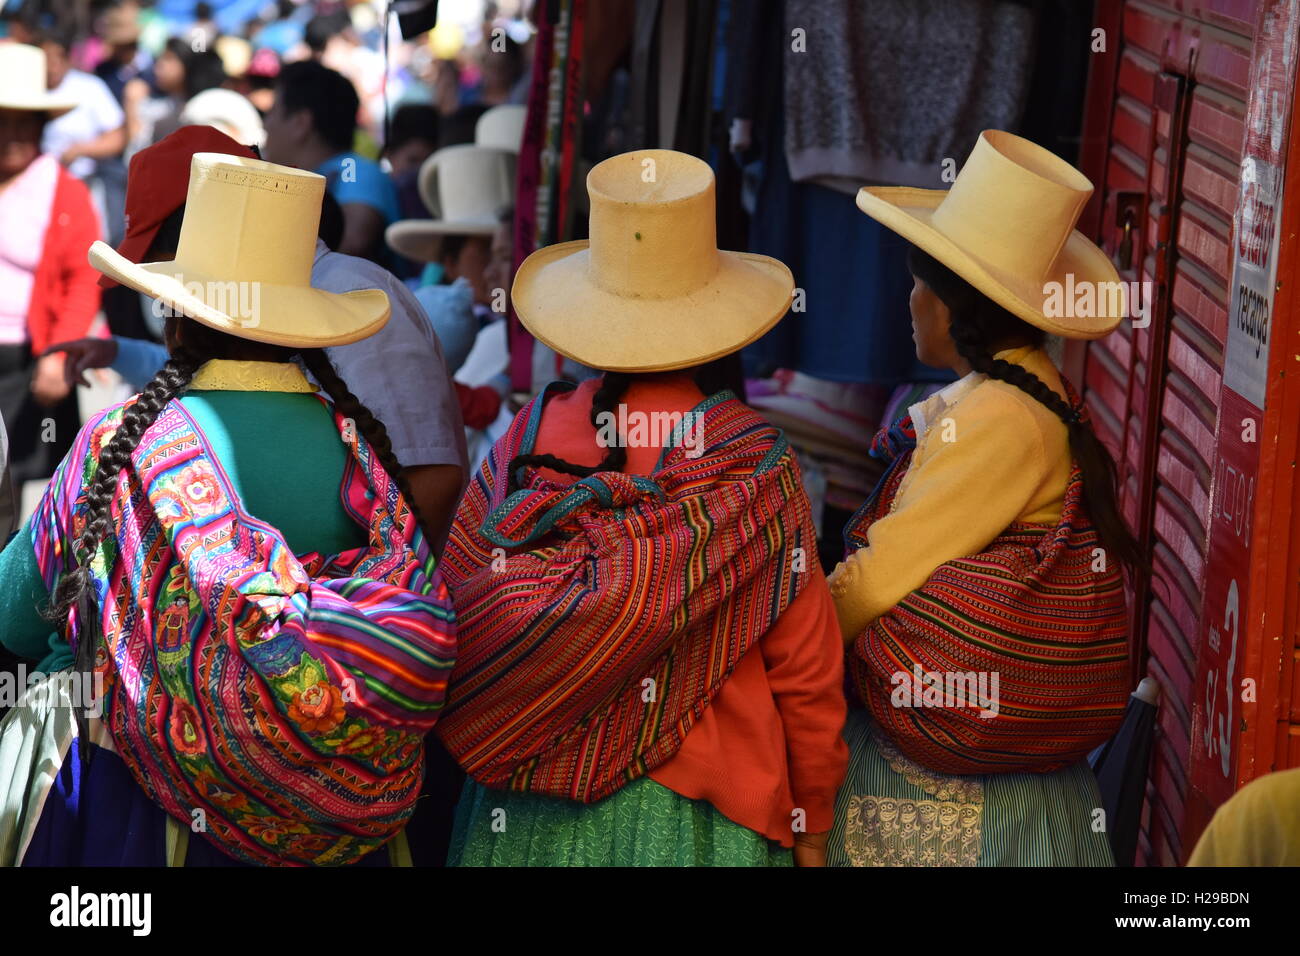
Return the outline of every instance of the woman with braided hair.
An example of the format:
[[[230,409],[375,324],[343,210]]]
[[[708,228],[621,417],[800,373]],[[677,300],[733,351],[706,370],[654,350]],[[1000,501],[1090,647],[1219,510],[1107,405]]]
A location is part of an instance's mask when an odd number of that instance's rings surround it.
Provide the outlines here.
[[[511,293],[521,320],[545,345],[604,374],[576,386],[555,382],[520,413],[486,459],[457,513],[443,566],[457,606],[460,652],[438,735],[469,776],[457,808],[450,865],[820,865],[845,758],[842,648],[797,464],[782,435],[743,404],[737,351],[785,315],[793,288],[790,272],[774,259],[716,250],[713,173],[703,161],[672,151],[648,150],[611,157],[590,172],[591,240],[541,248],[522,264]]]
[[[89,249],[93,266],[166,308],[165,339],[171,357],[138,395],[93,417],[81,430],[31,520],[0,556],[0,640],[43,672],[0,728],[0,865],[379,865],[411,862],[407,832],[424,780],[424,737],[440,713],[455,649],[454,614],[383,425],[348,389],[322,348],[361,340],[387,322],[390,306],[382,291],[332,294],[309,286],[324,178],[238,156],[196,154],[175,260],[134,264],[100,242]],[[330,400],[320,396],[294,359],[305,365]]]
[[[855,696],[845,733],[852,755],[827,853],[832,865],[1112,865],[1097,785],[1084,757],[1119,728],[1130,688],[1123,575],[1145,572],[1147,561],[1118,509],[1114,462],[1091,428],[1084,408],[1043,347],[1048,334],[1094,339],[1114,329],[1124,314],[1117,273],[1102,251],[1073,228],[1093,188],[1073,167],[1038,146],[1005,132],[985,131],[950,191],[868,186],[859,193],[859,207],[913,243],[908,262],[915,282],[910,307],[917,357],[928,366],[951,368],[960,378],[877,435],[870,452],[887,466],[875,491],[844,531],[848,554],[829,577]],[[1062,287],[1096,292],[1092,298],[1056,308]]]

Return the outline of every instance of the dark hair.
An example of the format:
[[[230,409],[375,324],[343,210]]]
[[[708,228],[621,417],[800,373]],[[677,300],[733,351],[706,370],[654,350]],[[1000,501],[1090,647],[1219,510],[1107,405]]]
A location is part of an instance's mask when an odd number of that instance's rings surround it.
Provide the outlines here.
[[[473,240],[491,243],[487,237],[458,234],[450,234],[443,237],[438,248],[438,263],[454,262],[469,243]],[[444,282],[446,278],[444,273]]]
[[[439,129],[439,114],[431,104],[408,103],[399,107],[392,115],[385,151],[392,152],[415,140],[423,140],[436,147],[438,143]]]
[[[506,204],[497,211],[497,220],[500,225],[513,225],[516,210],[514,204]]]
[[[323,195],[321,217],[318,229],[318,236],[331,251],[337,251],[342,239],[345,228],[344,216],[340,204],[327,190]]]
[[[351,19],[345,11],[340,10],[330,13],[313,16],[307,23],[304,29],[304,40],[309,49],[314,53],[322,53],[331,38],[347,29],[351,24]]]
[[[169,340],[181,339],[171,358],[123,413],[119,427],[101,450],[95,474],[86,492],[86,523],[73,548],[73,567],[61,576],[45,615],[62,629],[74,606],[81,618],[82,632],[75,653],[75,668],[83,674],[92,674],[101,638],[89,564],[96,551],[113,534],[111,506],[120,472],[130,464],[132,452],[165,406],[187,388],[197,370],[207,359],[222,358],[287,361],[298,353],[307,369],[333,401],[336,412],[356,423],[357,429],[402,492],[417,521],[421,518],[407,481],[382,422],[349,390],[323,350],[288,348],[237,338],[186,318],[169,317]],[[76,719],[82,740],[89,740],[82,710],[78,709]],[[83,761],[89,748],[83,748]]]
[[[193,49],[191,43],[180,37],[174,37],[167,41],[165,48],[180,60],[184,71],[183,95],[187,101],[199,93],[221,86],[227,79],[222,61],[216,52],[209,50],[197,51]]]
[[[276,96],[282,105],[282,115],[287,116],[305,109],[310,112],[315,133],[329,146],[341,152],[352,148],[359,106],[359,99],[353,84],[343,75],[312,60],[305,60],[286,65],[280,72],[276,86]]]
[[[440,118],[438,148],[440,149],[455,145],[470,144],[475,141],[475,132],[478,119],[490,108],[484,103],[474,103],[461,106],[450,115]]]
[[[199,21],[211,20],[213,13],[212,8],[210,4],[204,0],[200,0],[195,7],[195,19]]]
[[[1019,365],[992,357],[993,346],[1003,341],[1019,339],[1040,347],[1045,340],[1045,332],[1027,323],[988,298],[947,267],[915,246],[908,254],[908,269],[937,295],[950,311],[949,333],[959,354],[976,371],[1017,387],[1051,410],[1067,427],[1071,453],[1080,470],[1087,510],[1105,550],[1132,574],[1148,574],[1151,568],[1140,544],[1128,526],[1118,506],[1117,468],[1111,455],[1082,414],[1033,373]]]
[[[626,447],[619,443],[610,447],[601,461],[595,466],[576,465],[551,454],[527,454],[515,456],[508,465],[507,494],[519,489],[518,472],[524,466],[546,467],[559,472],[582,478],[604,471],[622,471],[626,465],[627,455]],[[745,399],[743,373],[738,352],[689,369],[695,384],[707,397],[729,389],[741,400]],[[640,375],[635,373],[605,372],[600,385],[593,396],[590,418],[593,427],[600,429],[603,413],[616,414],[617,407],[628,388]]]
[[[42,46],[47,44],[59,47],[66,53],[71,51],[78,37],[77,32],[74,27],[53,23],[46,25],[32,25],[32,44],[38,46]]]

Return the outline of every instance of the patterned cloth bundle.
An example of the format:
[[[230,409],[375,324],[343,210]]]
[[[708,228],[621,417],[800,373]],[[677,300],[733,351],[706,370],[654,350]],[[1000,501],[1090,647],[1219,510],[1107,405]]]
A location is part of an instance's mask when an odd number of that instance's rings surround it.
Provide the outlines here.
[[[237,859],[261,864],[318,865],[352,863],[396,834],[413,813],[423,776],[423,738],[440,713],[456,649],[453,608],[414,515],[368,445],[353,440],[341,490],[344,508],[368,533],[367,545],[334,556],[293,554],[277,530],[243,511],[230,481],[181,403],[172,400],[145,432],[119,478],[113,505],[113,532],[90,561],[104,638],[95,667],[104,680],[104,722],[136,781],[160,807]],[[85,499],[102,449],[122,420],[120,405],[86,424],[32,519],[37,563],[50,593],[71,565],[75,542],[85,524]],[[90,634],[72,613],[68,629],[73,642]],[[351,433],[342,417],[334,416],[342,437]]]

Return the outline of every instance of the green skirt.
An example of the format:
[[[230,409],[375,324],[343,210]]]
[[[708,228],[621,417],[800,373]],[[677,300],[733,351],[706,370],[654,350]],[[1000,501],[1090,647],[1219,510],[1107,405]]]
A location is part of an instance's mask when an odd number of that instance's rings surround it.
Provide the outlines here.
[[[791,866],[791,851],[728,819],[707,802],[687,799],[643,776],[598,803],[583,804],[558,798],[490,789],[468,779],[458,804],[447,865],[451,866]]]
[[[834,823],[828,844],[828,866],[1113,866],[1096,779],[1086,762],[1048,774],[1017,773],[959,776],[939,774],[915,764],[898,751],[863,710],[852,709],[844,733],[851,752],[847,778],[838,795]]]

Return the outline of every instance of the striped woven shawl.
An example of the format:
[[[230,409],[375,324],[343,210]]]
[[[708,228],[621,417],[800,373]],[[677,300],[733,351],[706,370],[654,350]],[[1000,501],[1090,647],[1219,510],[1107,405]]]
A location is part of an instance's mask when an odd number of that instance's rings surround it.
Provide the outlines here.
[[[277,530],[246,513],[198,427],[177,401],[171,401],[145,433],[118,481],[111,534],[91,561],[104,640],[95,669],[104,675],[106,721],[116,749],[139,784],[160,807],[237,859],[262,864],[340,864],[353,862],[397,833],[413,812],[423,776],[423,736],[438,718],[455,652],[455,627],[449,599],[414,515],[365,442],[353,441],[341,491],[344,508],[368,533],[368,545],[334,556],[292,554]],[[122,420],[120,405],[89,421],[57,472],[32,522],[37,562],[50,592],[71,564],[72,545],[84,525],[85,492],[95,472],[100,450]],[[73,644],[91,632],[75,611],[68,622]],[[347,420],[334,416],[343,435]]]
[[[472,778],[485,785],[595,802],[669,759],[738,662],[801,591],[809,562],[816,561],[815,536],[797,465],[782,433],[726,392],[699,405],[704,452],[692,458],[678,440],[666,449],[651,477],[605,471],[571,484],[550,483],[532,468],[521,468],[520,490],[507,497],[506,466],[516,455],[532,450],[544,402],[557,382],[520,413],[485,461],[458,512],[442,566],[457,606],[460,652],[438,734]]]
[[[1121,574],[1114,561],[1107,561],[1084,508],[1081,476],[1076,465],[1068,482],[1061,519],[1055,527],[1015,523],[980,553],[939,565],[927,582],[866,628],[855,640],[848,655],[848,669],[858,694],[878,723],[905,755],[932,770],[954,774],[1024,771],[1049,773],[1078,761],[1117,730],[1128,700],[1127,624]],[[914,450],[916,436],[908,417],[877,435],[870,452],[889,465],[875,490],[844,534],[849,551],[866,546],[868,527],[888,512]],[[997,689],[993,707],[970,692],[973,688]]]

